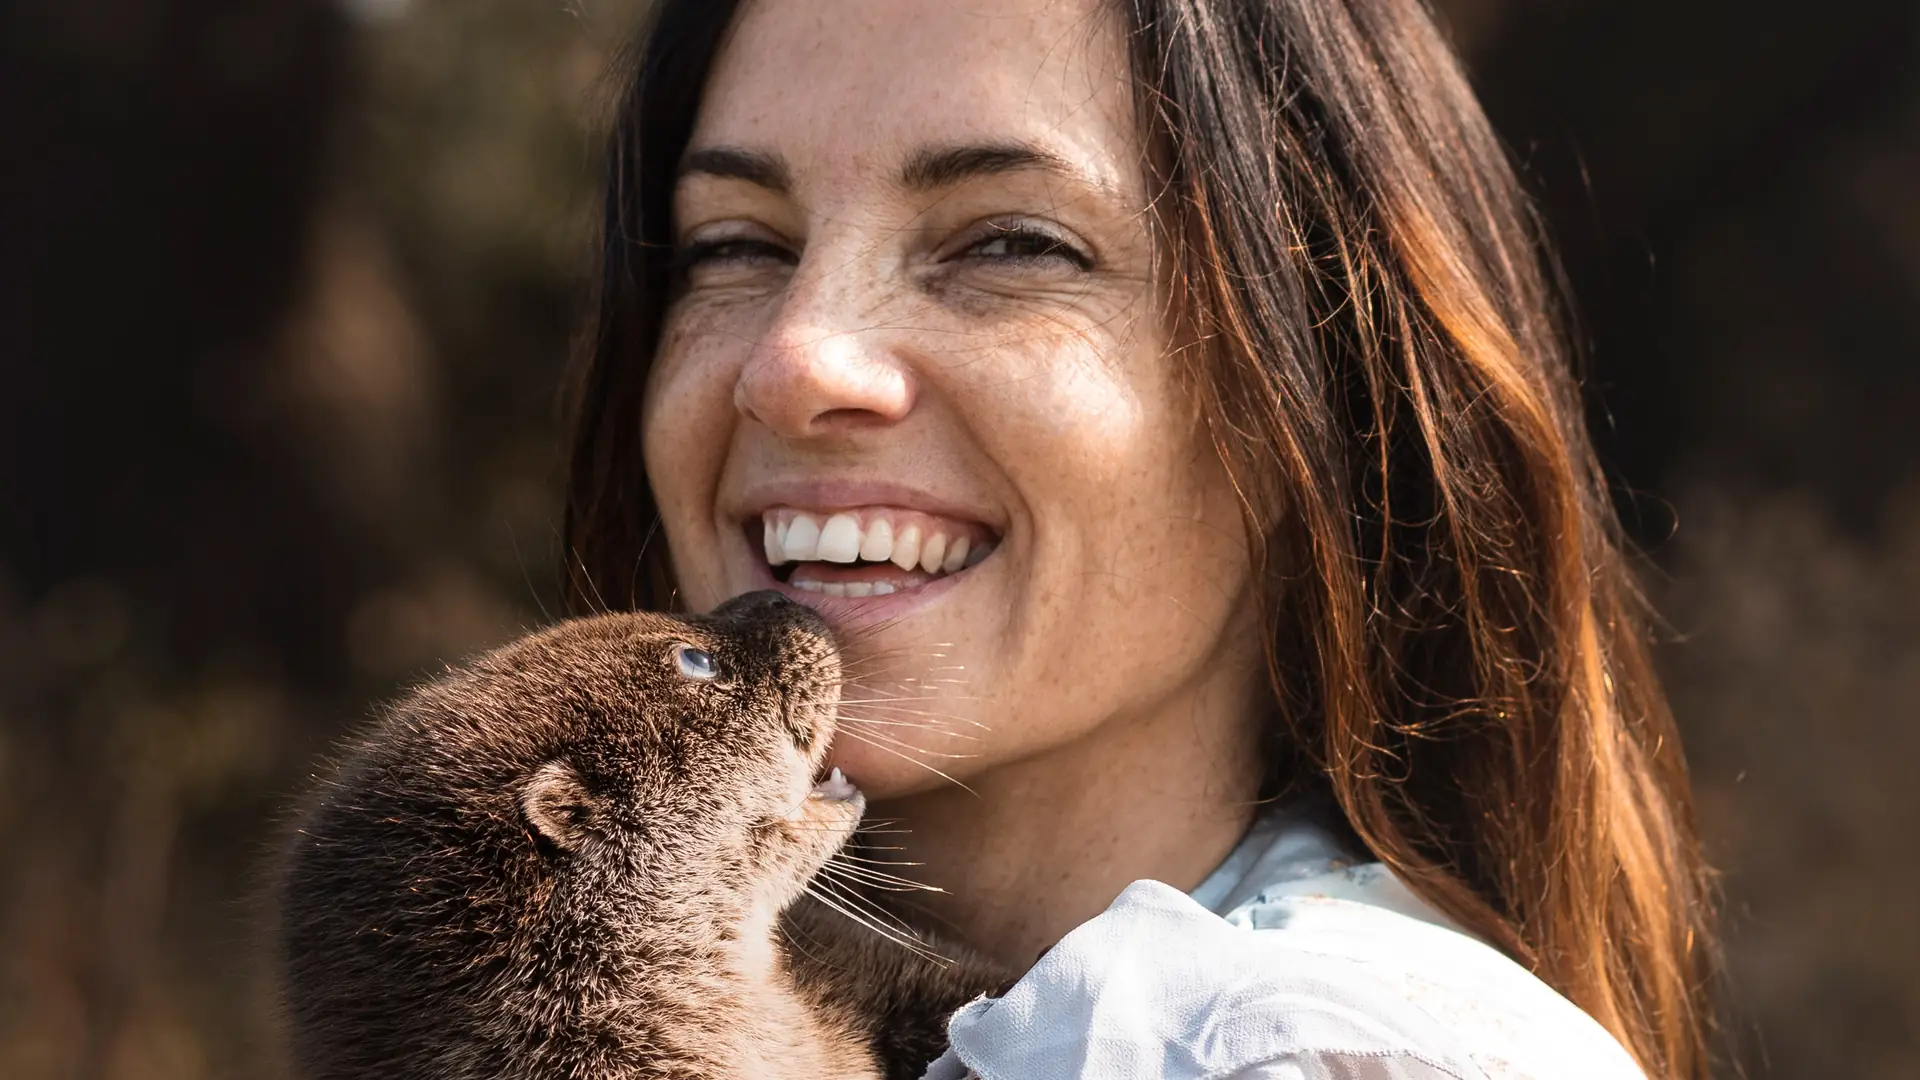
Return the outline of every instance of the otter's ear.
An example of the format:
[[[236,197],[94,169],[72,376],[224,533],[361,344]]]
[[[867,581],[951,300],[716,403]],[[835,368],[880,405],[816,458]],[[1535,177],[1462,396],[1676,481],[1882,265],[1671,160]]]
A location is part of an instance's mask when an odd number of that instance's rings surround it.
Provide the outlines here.
[[[527,822],[539,836],[563,851],[576,851],[594,835],[600,826],[603,809],[602,801],[590,792],[569,763],[555,760],[543,765],[527,781],[521,795],[521,806]]]

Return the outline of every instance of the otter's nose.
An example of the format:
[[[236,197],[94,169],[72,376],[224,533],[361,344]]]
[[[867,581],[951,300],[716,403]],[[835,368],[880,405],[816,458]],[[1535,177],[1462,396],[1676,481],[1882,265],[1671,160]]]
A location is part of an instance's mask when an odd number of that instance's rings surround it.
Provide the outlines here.
[[[744,594],[726,602],[712,612],[713,618],[756,637],[764,636],[768,640],[781,640],[794,631],[831,638],[832,634],[828,625],[813,609],[775,590],[762,590]]]
[[[775,590],[768,589],[745,593],[722,604],[711,613],[715,618],[733,621],[748,621],[793,614],[785,609],[805,609],[804,605]]]

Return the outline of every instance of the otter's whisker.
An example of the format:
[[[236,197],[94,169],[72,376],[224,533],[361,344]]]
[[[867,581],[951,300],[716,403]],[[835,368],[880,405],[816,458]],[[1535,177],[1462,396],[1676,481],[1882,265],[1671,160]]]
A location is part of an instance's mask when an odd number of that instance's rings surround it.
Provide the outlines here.
[[[938,694],[943,698],[965,701],[975,700],[971,694],[955,694],[947,687],[962,688],[973,685],[973,678],[916,678],[907,675],[906,678],[860,678],[847,680],[847,690],[887,690],[897,688],[920,694]]]
[[[829,859],[829,864],[839,865],[844,869],[853,870],[861,873],[876,874],[888,877],[898,876],[878,868],[906,869],[925,865],[924,863],[866,858],[854,853],[852,848],[844,848]]]
[[[978,755],[956,755],[937,752],[913,745],[880,732],[865,730],[850,725],[840,733],[848,737],[882,749],[890,748],[897,752],[905,752],[930,757],[957,758],[973,757]],[[918,760],[912,758],[906,760]]]
[[[950,760],[964,760],[978,757],[981,755],[944,752],[914,745],[886,734],[873,731],[858,731],[849,727],[845,732],[848,736],[870,741],[870,745],[878,745],[883,743],[901,750],[932,757]]]
[[[944,725],[936,722],[921,722],[842,717],[842,725],[858,725],[871,728],[900,728],[936,732],[951,738],[969,741],[978,741],[979,737],[975,735],[952,731]]]
[[[858,888],[844,881],[828,881],[817,878],[813,882],[831,890],[836,898],[873,919],[888,926],[897,932],[917,942],[921,939],[919,932],[897,914],[865,894]]]
[[[854,706],[881,706],[901,704],[924,705],[948,702],[978,702],[988,700],[955,694],[917,694],[915,695],[875,695],[843,698],[831,703]],[[830,703],[823,700],[822,705]]]
[[[828,875],[858,887],[892,893],[903,893],[919,891],[925,891],[945,894],[945,890],[913,883],[903,885],[857,877],[849,877],[837,873]],[[828,873],[823,867],[821,873]]]
[[[854,681],[883,678],[893,672],[910,670],[910,662],[913,658],[905,656],[864,656],[845,660],[840,667],[840,673],[843,679]]]
[[[805,891],[821,903],[862,927],[890,940],[899,940],[884,927],[877,925],[862,913],[856,911],[844,903],[839,893],[829,893],[823,888],[815,888],[828,884],[816,877],[807,887]],[[899,942],[905,946],[909,943]]]
[[[855,831],[856,836],[863,836],[871,834],[910,834],[912,829],[904,828],[890,828],[903,824],[903,819],[876,819],[870,821],[864,820],[856,826]],[[861,845],[863,849],[869,847],[862,841]]]
[[[982,701],[988,699],[973,695],[942,693],[884,694],[868,698],[843,696],[836,700],[845,701],[911,701],[916,702],[939,701]],[[864,685],[856,688],[869,693],[875,693],[879,688]]]
[[[927,762],[919,760],[874,740],[865,733],[855,730],[849,730],[843,733],[857,741],[864,742],[901,759],[924,769],[972,794],[978,795],[972,788]]]
[[[840,716],[841,722],[920,727],[931,729],[948,729],[952,723],[963,719],[949,714],[931,710],[907,709],[889,709],[878,706],[860,706],[863,710],[877,715],[851,713]]]
[[[869,624],[842,635],[842,646],[852,646],[873,638],[900,624],[904,617],[896,617]]]
[[[946,710],[897,705],[892,702],[883,700],[858,700],[844,704],[841,714],[842,719],[852,716],[877,716],[883,719],[895,714],[905,717],[924,718],[984,728],[980,723]]]
[[[876,859],[850,854],[844,850],[835,856],[835,858],[852,862],[862,863],[879,866],[916,867],[926,865],[922,862]],[[872,848],[862,845],[862,850],[902,850],[899,848],[888,848],[884,849]]]
[[[908,717],[916,717],[921,719],[903,719],[885,711],[876,716],[849,714],[840,716],[841,722],[874,725],[917,728],[943,731],[958,738],[973,739],[978,736],[953,730],[951,725],[957,721],[983,732],[991,731],[986,726],[932,710],[892,710]]]
[[[861,656],[844,659],[839,670],[844,679],[855,682],[883,678],[897,672],[904,678],[915,678],[930,675],[947,675],[964,672],[964,665],[937,663],[949,659],[945,654],[904,653]]]
[[[900,933],[878,923],[851,905],[852,898],[838,891],[829,896],[825,889],[815,890],[814,885],[826,886],[830,884],[817,878],[808,887],[807,892],[826,906],[848,918],[856,924],[873,932],[884,939],[899,945],[922,958],[944,966],[951,964],[950,960],[920,942],[916,936],[904,936]],[[906,932],[911,935],[911,928]]]
[[[858,699],[841,703],[842,708],[849,710],[859,710],[863,712],[895,712],[905,715],[931,717],[974,725],[978,722],[946,710],[917,707],[901,702],[936,702],[944,699],[932,698],[920,699],[902,698],[898,699]]]
[[[917,710],[900,707],[907,705],[920,705],[946,702],[977,701],[982,699],[966,698],[955,695],[916,695],[918,696],[873,697],[844,699],[838,704],[849,707],[894,707],[903,712],[919,711],[929,715],[937,715],[957,720],[964,719],[950,712],[928,710]]]
[[[934,655],[931,647],[917,647],[903,646],[858,653],[850,657],[843,656],[842,670],[876,662],[897,661],[915,658],[945,659],[945,655]]]
[[[863,882],[888,891],[922,891],[945,893],[946,889],[861,866],[843,864],[830,859],[821,870],[857,882]]]
[[[922,941],[919,931],[893,911],[856,887],[844,881],[821,883],[831,888],[839,898],[873,918],[918,943]]]
[[[569,558],[569,571],[577,573],[586,586],[586,593],[580,598],[588,602],[588,611],[593,614],[606,614],[614,610],[607,603],[584,560],[575,555]]]

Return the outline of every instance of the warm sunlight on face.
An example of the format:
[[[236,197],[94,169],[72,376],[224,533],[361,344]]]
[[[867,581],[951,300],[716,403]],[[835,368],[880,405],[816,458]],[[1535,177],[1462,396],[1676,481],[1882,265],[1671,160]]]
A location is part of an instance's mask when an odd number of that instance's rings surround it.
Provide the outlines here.
[[[1247,555],[1237,504],[1168,351],[1122,39],[1097,0],[927,0],[755,0],[745,11],[710,80],[674,200],[682,289],[670,312],[645,403],[645,462],[687,606],[701,611],[748,590],[776,587],[816,607],[845,632],[866,686],[848,697],[894,701],[852,706],[834,758],[869,793],[885,799],[929,785],[927,764],[962,780],[1091,737],[1126,739],[1131,728],[1246,697],[1257,662],[1244,643],[1252,620]]]

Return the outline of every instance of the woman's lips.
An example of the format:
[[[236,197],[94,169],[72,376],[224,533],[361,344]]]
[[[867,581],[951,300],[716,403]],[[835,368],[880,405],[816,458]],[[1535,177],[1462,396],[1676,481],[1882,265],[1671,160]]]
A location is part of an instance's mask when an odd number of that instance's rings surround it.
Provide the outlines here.
[[[843,590],[835,594],[780,580],[762,563],[753,572],[754,582],[750,587],[776,590],[810,607],[825,619],[847,641],[846,635],[858,635],[890,625],[938,601],[954,588],[973,577],[976,570],[968,569],[952,575],[926,576],[925,583],[889,592],[871,592],[865,595],[849,595]],[[847,568],[833,567],[833,571],[845,573]]]

